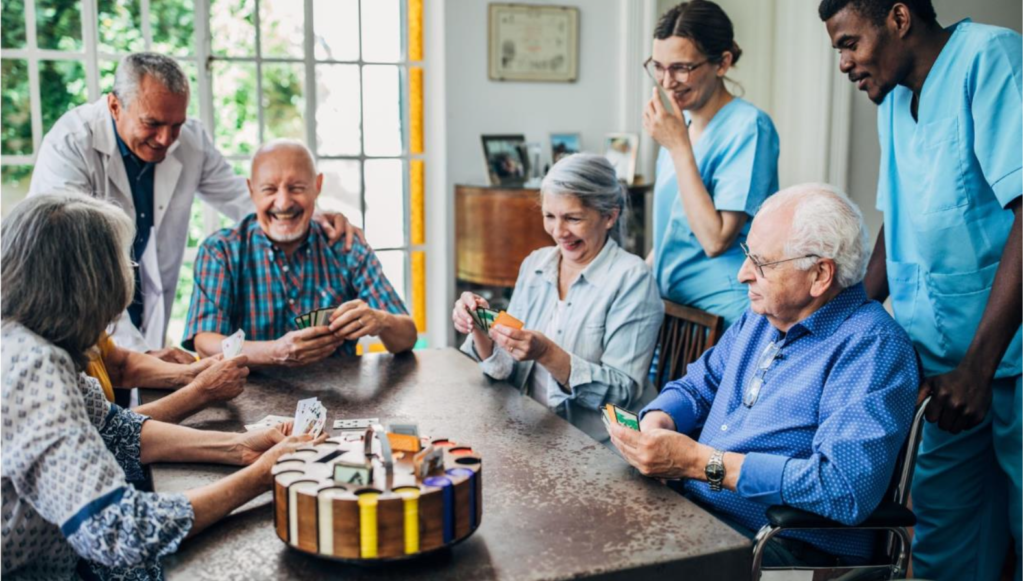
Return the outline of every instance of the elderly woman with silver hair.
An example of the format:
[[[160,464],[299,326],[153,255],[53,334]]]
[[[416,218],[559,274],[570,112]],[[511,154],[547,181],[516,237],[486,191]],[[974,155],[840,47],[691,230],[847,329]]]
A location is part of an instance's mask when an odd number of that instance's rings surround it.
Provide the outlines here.
[[[290,436],[291,425],[244,434],[195,430],[153,420],[109,403],[96,380],[82,373],[101,334],[132,300],[134,279],[128,256],[134,229],[130,218],[113,204],[78,194],[33,196],[17,205],[2,225],[2,416],[2,574],[54,579],[73,579],[80,561],[100,577],[116,572],[140,576],[158,574],[158,558],[176,550],[182,539],[200,531],[271,486],[270,470],[277,457],[309,441],[309,436]],[[140,479],[143,465],[153,462],[206,462],[247,466],[218,482],[180,494],[158,494],[137,490],[126,481]]]
[[[489,304],[481,296],[464,292],[453,307],[454,328],[469,335],[461,349],[480,362],[481,370],[488,376],[510,382],[599,441],[607,442],[608,436],[600,419],[600,409],[608,402],[627,409],[636,409],[654,395],[647,373],[664,310],[653,275],[642,259],[620,248],[626,206],[624,189],[617,180],[614,168],[603,156],[576,153],[557,162],[541,184],[541,207],[544,225],[556,245],[536,250],[523,261],[507,313],[524,322],[524,330],[496,324],[488,333],[475,324],[470,313]]]

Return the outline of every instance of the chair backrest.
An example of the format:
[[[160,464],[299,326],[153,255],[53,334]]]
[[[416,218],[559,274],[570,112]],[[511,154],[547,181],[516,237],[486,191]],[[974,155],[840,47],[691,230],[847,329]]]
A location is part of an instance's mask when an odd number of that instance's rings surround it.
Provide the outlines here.
[[[722,317],[696,309],[676,304],[665,300],[665,317],[658,338],[658,359],[655,376],[655,384],[659,392],[667,381],[681,377],[687,365],[697,359],[709,348],[715,345],[721,336],[724,323]]]

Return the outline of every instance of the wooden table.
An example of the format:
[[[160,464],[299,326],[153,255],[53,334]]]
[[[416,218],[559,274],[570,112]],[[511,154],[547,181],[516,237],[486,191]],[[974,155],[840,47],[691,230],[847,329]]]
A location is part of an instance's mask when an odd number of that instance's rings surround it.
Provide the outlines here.
[[[450,437],[469,444],[484,455],[484,516],[480,527],[469,539],[449,551],[393,566],[353,566],[327,561],[292,550],[275,536],[269,491],[194,538],[185,541],[177,553],[164,559],[166,577],[173,579],[302,579],[325,578],[382,579],[541,579],[602,578],[743,579],[749,575],[752,543],[702,509],[655,481],[642,477],[611,451],[507,384],[484,379],[475,363],[452,348],[392,356],[387,354],[333,360],[299,370],[253,371],[245,392],[234,401],[207,409],[183,423],[191,427],[237,431],[269,414],[292,415],[298,399],[317,396],[329,410],[329,428],[335,418],[378,417],[383,421],[415,422],[423,435]],[[234,471],[234,467],[192,464],[165,464],[152,466],[154,488],[160,492],[177,492],[206,484]],[[142,402],[153,401],[161,392],[142,390]]]

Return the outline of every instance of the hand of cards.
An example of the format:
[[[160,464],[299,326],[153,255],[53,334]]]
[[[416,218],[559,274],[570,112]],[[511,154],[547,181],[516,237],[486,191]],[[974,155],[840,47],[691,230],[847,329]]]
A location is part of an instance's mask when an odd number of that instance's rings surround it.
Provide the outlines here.
[[[299,435],[309,433],[315,438],[319,436],[326,424],[327,412],[325,407],[315,397],[298,401],[294,420],[293,435]]]
[[[230,336],[223,339],[221,345],[224,359],[231,359],[241,354],[245,338],[244,330],[240,329]]]
[[[524,324],[504,311],[497,312],[490,309],[479,307],[475,311],[470,311],[470,315],[472,316],[477,327],[486,332],[490,330],[495,325],[503,325],[517,329],[522,329]]]
[[[299,330],[311,327],[328,325],[330,321],[330,316],[336,309],[336,307],[328,307],[314,310],[293,319]]]
[[[640,431],[638,415],[612,404],[606,404],[602,414],[602,419],[606,425],[613,423],[617,424],[636,431]]]

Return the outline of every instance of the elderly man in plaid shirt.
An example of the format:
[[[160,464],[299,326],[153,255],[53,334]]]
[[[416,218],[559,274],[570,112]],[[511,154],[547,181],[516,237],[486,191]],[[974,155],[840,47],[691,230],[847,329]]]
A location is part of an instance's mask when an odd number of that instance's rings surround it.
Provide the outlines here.
[[[411,349],[418,338],[413,320],[385,275],[372,249],[355,240],[350,251],[343,251],[342,244],[331,244],[320,225],[311,221],[323,180],[308,149],[298,141],[278,140],[262,146],[253,157],[249,189],[257,211],[230,228],[220,230],[207,239],[199,249],[194,268],[195,281],[183,344],[207,357],[220,352],[221,339],[240,328],[246,332],[243,350],[252,365],[305,365],[336,354],[354,354],[356,341],[363,336],[377,336],[391,353]],[[336,306],[326,325],[298,329],[295,319],[309,311]]]

